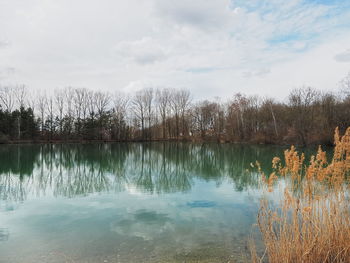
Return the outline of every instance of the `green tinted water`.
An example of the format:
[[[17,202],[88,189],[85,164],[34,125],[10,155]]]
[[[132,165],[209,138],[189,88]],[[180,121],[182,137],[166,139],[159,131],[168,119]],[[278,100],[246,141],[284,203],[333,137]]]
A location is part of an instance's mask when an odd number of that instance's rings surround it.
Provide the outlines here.
[[[283,148],[262,146],[205,144],[169,143],[135,144],[62,145],[18,145],[0,146],[0,262],[199,262],[241,262],[247,251],[247,239],[255,222],[261,193],[258,174],[245,172],[251,162],[257,160],[270,166],[272,156],[281,155]]]

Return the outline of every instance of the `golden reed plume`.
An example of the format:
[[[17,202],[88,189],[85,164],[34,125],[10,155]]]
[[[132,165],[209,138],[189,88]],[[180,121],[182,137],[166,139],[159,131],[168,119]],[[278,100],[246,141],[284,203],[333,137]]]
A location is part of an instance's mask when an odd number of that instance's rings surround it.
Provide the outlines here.
[[[273,171],[268,178],[262,173],[263,181],[267,186],[268,192],[271,192],[277,181],[285,183],[283,194],[280,200],[262,200],[258,216],[258,224],[266,251],[260,258],[255,249],[254,241],[251,242],[251,248],[252,262],[288,263],[301,262],[307,263],[324,262],[350,262],[350,189],[349,185],[350,157],[350,128],[348,128],[344,135],[340,137],[338,128],[336,129],[334,139],[335,145],[332,159],[328,162],[326,153],[320,147],[315,155],[306,163],[304,154],[299,154],[293,146],[284,152],[284,163],[276,156],[272,161]],[[258,163],[257,163],[259,172],[262,172]],[[280,176],[285,180],[278,180]],[[272,204],[277,202],[277,206]]]

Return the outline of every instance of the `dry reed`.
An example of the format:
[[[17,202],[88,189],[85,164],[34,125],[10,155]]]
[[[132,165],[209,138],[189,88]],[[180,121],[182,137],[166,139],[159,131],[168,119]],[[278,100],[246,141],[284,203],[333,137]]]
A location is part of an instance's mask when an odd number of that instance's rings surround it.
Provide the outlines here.
[[[272,205],[266,198],[262,200],[258,216],[258,224],[266,250],[263,256],[258,257],[255,248],[255,244],[251,245],[252,262],[260,262],[267,261],[271,263],[313,262],[350,262],[350,193],[349,183],[350,159],[350,127],[341,138],[337,128],[335,132],[335,144],[333,157],[328,163],[326,153],[319,147],[317,154],[311,157],[310,161],[306,163],[304,155],[298,153],[294,147],[284,152],[284,165],[277,156],[272,162],[273,172],[266,178],[257,164],[270,193],[277,181],[282,182],[278,178],[283,177],[286,184],[281,200],[276,200],[278,203],[277,207]]]

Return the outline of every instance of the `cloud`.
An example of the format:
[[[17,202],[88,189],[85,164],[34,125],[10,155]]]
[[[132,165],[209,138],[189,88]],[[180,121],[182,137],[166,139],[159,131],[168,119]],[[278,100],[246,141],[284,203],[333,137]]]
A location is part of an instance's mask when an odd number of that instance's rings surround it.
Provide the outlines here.
[[[111,224],[111,231],[116,232],[123,235],[127,235],[140,237],[146,240],[153,240],[156,236],[160,235],[165,232],[173,230],[173,220],[166,214],[148,210],[142,209],[136,211],[132,214],[127,214],[121,221],[115,222]]]
[[[350,49],[347,50],[338,54],[334,56],[334,59],[338,62],[350,62]]]
[[[142,38],[141,40],[126,42],[120,42],[115,48],[115,49],[119,56],[129,59],[139,64],[143,65],[156,63],[158,61],[166,60],[165,49],[161,47],[158,43],[151,38]]]
[[[4,48],[10,45],[8,41],[1,41],[0,39],[0,48]]]
[[[262,68],[254,71],[246,71],[242,73],[243,77],[247,78],[258,77],[262,77],[270,73],[271,71],[270,69],[266,68]]]
[[[196,74],[207,73],[219,70],[223,70],[222,69],[214,67],[200,67],[196,68],[189,68],[184,71]]]
[[[5,68],[0,68],[0,80],[6,79],[12,75],[16,73],[16,69],[12,67],[3,67]]]
[[[160,87],[162,86],[188,88],[193,92],[195,98],[205,98],[213,96],[227,97],[235,92],[269,94],[283,97],[288,90],[303,84],[325,88],[333,82],[335,86],[349,69],[347,63],[336,63],[348,61],[347,51],[334,56],[334,50],[345,50],[349,49],[350,17],[350,6],[345,1],[295,0],[288,1],[276,0],[191,0],[134,0],[124,1],[106,0],[102,2],[91,0],[77,0],[45,1],[29,0],[21,4],[14,1],[5,1],[0,10],[2,38],[16,41],[0,50],[0,68],[16,67],[16,74],[8,75],[7,80],[14,82],[25,83],[29,87],[41,89],[51,89],[68,85],[109,90],[119,90],[132,91],[147,86]],[[309,54],[317,54],[317,58]]]
[[[148,80],[140,80],[136,81],[132,81],[125,86],[123,87],[122,91],[128,93],[133,93],[142,89],[147,88],[151,88],[155,87],[155,85],[152,81]]]
[[[230,1],[224,0],[218,0],[214,1],[208,0],[194,0],[190,1],[182,0],[175,1],[163,0],[155,0],[155,12],[158,16],[175,24],[179,26],[188,26],[200,29],[216,29],[223,26],[227,25],[231,18],[232,14],[234,14],[233,10],[230,9]]]

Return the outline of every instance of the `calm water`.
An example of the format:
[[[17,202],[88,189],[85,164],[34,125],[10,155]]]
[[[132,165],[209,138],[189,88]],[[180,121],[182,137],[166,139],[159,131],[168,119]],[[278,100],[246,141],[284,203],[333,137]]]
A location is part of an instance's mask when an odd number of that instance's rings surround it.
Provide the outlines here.
[[[46,145],[0,146],[0,262],[176,262],[227,262],[233,259],[239,262],[247,251],[247,239],[255,220],[261,192],[259,188],[259,176],[245,172],[250,163],[258,160],[270,166],[272,157],[282,153],[282,148],[276,147],[208,144],[204,145],[196,144],[165,143],[133,144],[68,145]]]

